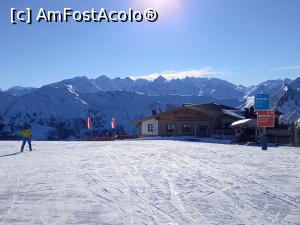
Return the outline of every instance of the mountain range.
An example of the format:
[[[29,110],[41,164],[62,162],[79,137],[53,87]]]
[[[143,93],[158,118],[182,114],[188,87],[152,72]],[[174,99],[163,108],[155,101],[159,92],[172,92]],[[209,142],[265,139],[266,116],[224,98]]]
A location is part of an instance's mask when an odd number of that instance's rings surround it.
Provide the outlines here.
[[[117,115],[118,129],[119,133],[136,133],[135,120],[151,114],[152,109],[159,111],[166,111],[186,103],[199,104],[213,102],[239,108],[251,107],[254,102],[254,95],[258,93],[269,93],[272,97],[271,102],[272,108],[283,113],[280,119],[284,123],[291,123],[297,121],[300,117],[300,77],[294,80],[287,79],[281,80],[269,80],[257,85],[248,87],[235,85],[227,81],[215,78],[200,78],[188,77],[181,79],[166,80],[162,75],[153,80],[124,78],[116,78],[112,79],[103,75],[93,80],[86,77],[77,77],[46,85],[40,88],[20,87],[12,87],[5,91],[0,92],[0,139],[11,138],[16,138],[25,124],[31,124],[35,139],[44,140],[53,140],[84,139],[89,135],[89,131],[85,128],[85,119],[89,113],[92,117],[95,136],[111,133],[110,123],[112,116]]]

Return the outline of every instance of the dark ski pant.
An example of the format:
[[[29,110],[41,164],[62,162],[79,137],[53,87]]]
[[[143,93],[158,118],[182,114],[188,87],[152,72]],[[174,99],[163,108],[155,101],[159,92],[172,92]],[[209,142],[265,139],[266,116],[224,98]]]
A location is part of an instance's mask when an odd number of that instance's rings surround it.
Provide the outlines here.
[[[23,152],[26,142],[28,142],[29,147],[30,151],[32,151],[31,140],[30,138],[23,138],[23,144],[22,142],[21,152]]]

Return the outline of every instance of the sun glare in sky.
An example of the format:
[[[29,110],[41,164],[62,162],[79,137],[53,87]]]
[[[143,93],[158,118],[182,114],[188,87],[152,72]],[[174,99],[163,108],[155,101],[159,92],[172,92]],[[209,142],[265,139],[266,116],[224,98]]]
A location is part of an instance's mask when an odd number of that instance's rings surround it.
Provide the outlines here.
[[[141,9],[152,8],[158,11],[160,17],[166,17],[174,15],[178,15],[181,11],[184,5],[185,0],[130,0],[130,7]]]

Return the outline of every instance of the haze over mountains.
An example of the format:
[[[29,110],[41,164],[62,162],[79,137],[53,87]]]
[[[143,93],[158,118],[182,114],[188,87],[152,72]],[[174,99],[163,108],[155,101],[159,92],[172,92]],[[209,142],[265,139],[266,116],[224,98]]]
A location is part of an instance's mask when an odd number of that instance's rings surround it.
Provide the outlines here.
[[[294,122],[300,118],[300,77],[294,80],[287,79],[283,80],[270,80],[254,86],[248,87],[235,85],[227,81],[215,78],[200,78],[188,77],[181,79],[168,80],[161,76],[153,80],[124,78],[116,78],[112,79],[105,76],[101,76],[95,79],[89,79],[85,77],[77,77],[47,85],[40,88],[32,88],[14,87],[0,93],[0,138],[17,136],[24,124],[31,124],[36,139],[72,139],[85,138],[88,134],[84,122],[88,112],[92,115],[95,133],[99,135],[111,132],[110,122],[113,115],[117,116],[119,133],[135,133],[136,129],[133,121],[140,118],[151,114],[151,110],[164,111],[185,103],[192,103],[197,104],[213,102],[241,108],[250,107],[254,100],[253,96],[257,93],[270,93],[272,97],[272,107],[284,113],[281,120],[287,123]]]

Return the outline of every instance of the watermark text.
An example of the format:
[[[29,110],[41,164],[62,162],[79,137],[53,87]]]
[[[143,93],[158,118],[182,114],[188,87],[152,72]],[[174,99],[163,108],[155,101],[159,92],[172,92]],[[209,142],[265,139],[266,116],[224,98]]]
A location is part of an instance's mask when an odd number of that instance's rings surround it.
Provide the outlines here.
[[[31,24],[34,22],[41,23],[66,23],[71,21],[78,22],[98,22],[96,23],[107,22],[117,23],[120,22],[141,22],[145,21],[150,22],[156,22],[158,19],[158,14],[156,10],[149,8],[143,11],[143,12],[129,8],[128,10],[124,11],[109,11],[104,8],[97,10],[93,8],[90,10],[81,11],[70,8],[65,8],[61,11],[48,10],[41,8],[36,12],[29,8],[27,8],[24,10],[19,10],[15,8],[11,8],[11,20],[10,20],[12,24],[24,23]]]

